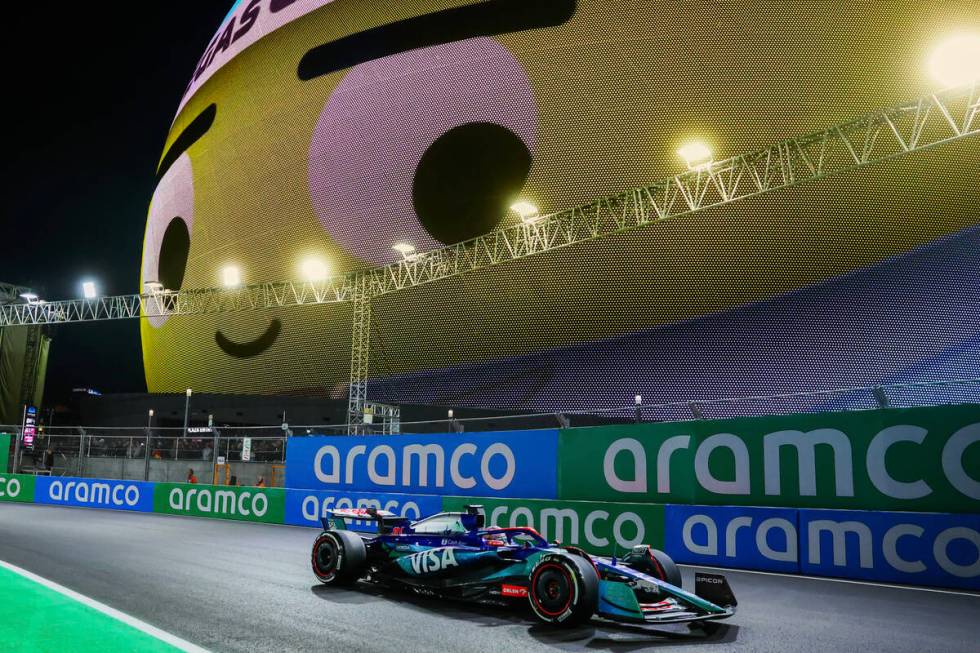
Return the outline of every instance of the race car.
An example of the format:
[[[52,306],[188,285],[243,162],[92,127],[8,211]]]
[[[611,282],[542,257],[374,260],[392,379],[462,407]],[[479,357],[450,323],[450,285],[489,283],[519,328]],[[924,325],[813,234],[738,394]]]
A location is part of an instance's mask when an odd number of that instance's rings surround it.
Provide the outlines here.
[[[405,589],[421,595],[501,605],[526,603],[540,621],[558,626],[575,626],[596,617],[617,622],[656,624],[689,622],[693,627],[733,616],[737,603],[726,579],[721,575],[696,573],[694,594],[682,589],[680,571],[667,555],[646,545],[635,546],[620,557],[593,556],[576,547],[548,541],[531,527],[487,527],[482,506],[466,506],[465,512],[444,512],[415,521],[373,508],[328,511],[321,520],[323,529],[312,546],[311,562],[314,575],[325,585],[350,585],[360,580]],[[375,526],[376,534],[350,531],[348,520]]]

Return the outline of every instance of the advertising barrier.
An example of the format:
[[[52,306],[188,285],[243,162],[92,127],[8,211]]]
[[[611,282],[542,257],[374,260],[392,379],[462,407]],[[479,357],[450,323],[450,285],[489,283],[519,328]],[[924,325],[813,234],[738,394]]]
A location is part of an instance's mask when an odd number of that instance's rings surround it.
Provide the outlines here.
[[[0,473],[0,502],[12,502],[33,503],[35,494],[35,476],[19,474],[17,475]]]
[[[668,505],[665,512],[666,551],[676,562],[909,584],[980,590],[980,514],[966,514],[830,510]]]
[[[159,513],[279,524],[283,524],[285,490],[276,488],[235,487],[169,483],[156,483],[153,492],[153,511]]]
[[[0,433],[0,474],[4,474],[7,473],[9,464],[9,458],[11,435],[6,433]]]
[[[476,496],[556,498],[557,493],[558,430],[459,434],[338,437],[291,437],[287,443],[286,470],[286,488],[297,489]]]
[[[576,499],[709,505],[736,505],[980,513],[980,405],[969,404],[923,408],[881,410],[579,428],[562,430],[560,441],[559,498]]]
[[[141,512],[153,512],[153,483],[80,478],[38,476],[35,480],[34,502],[42,504],[95,508]]]
[[[488,524],[501,527],[528,526],[536,529],[548,540],[581,547],[593,553],[611,555],[617,552],[621,554],[638,544],[649,544],[657,548],[663,548],[664,506],[643,504],[582,502],[521,499],[516,500],[492,498],[444,497],[442,510],[453,511],[463,510],[467,504],[482,504],[486,511]]]
[[[800,573],[798,538],[798,511],[793,509],[714,506],[667,505],[665,509],[665,551],[677,562],[682,563],[761,570],[788,573]]]
[[[803,574],[980,590],[980,515],[968,515],[925,513],[889,513],[825,510],[799,510],[800,560]]]
[[[416,495],[304,490],[287,489],[285,493],[285,506],[284,523],[293,525],[321,527],[320,517],[326,517],[326,511],[333,509],[370,508],[385,510],[413,520],[440,512],[442,508],[442,498],[431,495]],[[374,522],[358,520],[350,523],[352,528],[357,530],[372,531],[377,530]]]

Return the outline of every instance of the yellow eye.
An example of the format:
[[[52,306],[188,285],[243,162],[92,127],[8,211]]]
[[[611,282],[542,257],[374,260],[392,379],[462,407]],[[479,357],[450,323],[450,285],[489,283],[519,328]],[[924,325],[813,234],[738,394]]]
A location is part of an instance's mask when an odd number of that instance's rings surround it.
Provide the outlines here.
[[[410,241],[423,251],[473,238],[495,228],[522,189],[532,166],[538,132],[538,109],[527,73],[511,52],[492,38],[484,37],[414,50],[359,64],[348,71],[323,108],[309,148],[309,188],[318,219],[333,239],[363,261],[384,265],[398,258],[391,248],[397,240]]]
[[[142,284],[158,283],[166,290],[179,290],[183,283],[189,252],[194,219],[194,202],[193,169],[189,155],[185,153],[178,157],[160,180],[152,198],[144,243],[142,266]],[[149,324],[158,328],[166,322],[166,316],[148,318]]]

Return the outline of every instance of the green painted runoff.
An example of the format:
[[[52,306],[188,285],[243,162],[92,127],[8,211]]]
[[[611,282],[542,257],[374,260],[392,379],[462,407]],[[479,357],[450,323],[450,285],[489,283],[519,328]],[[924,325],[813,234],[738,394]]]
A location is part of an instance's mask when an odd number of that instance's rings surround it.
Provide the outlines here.
[[[61,652],[65,651],[110,653],[121,652],[171,653],[177,649],[105,614],[4,568],[0,567],[0,650],[8,652]]]

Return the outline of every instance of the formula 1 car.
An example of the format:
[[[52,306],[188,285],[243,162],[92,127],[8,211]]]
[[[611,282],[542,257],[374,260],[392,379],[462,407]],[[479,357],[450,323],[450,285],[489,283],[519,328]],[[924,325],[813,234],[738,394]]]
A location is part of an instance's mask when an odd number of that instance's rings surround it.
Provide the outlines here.
[[[311,566],[316,577],[325,585],[348,585],[360,580],[406,589],[421,595],[494,604],[527,603],[539,621],[559,626],[574,626],[595,617],[618,622],[653,624],[689,622],[692,627],[732,616],[737,602],[724,576],[696,573],[695,594],[682,590],[680,571],[667,555],[646,545],[635,546],[620,558],[592,556],[579,548],[547,542],[533,527],[485,527],[485,514],[481,506],[467,506],[465,512],[443,512],[414,522],[374,508],[329,511],[321,520],[324,529],[312,545]],[[348,529],[347,519],[376,524],[377,534],[359,533]]]

